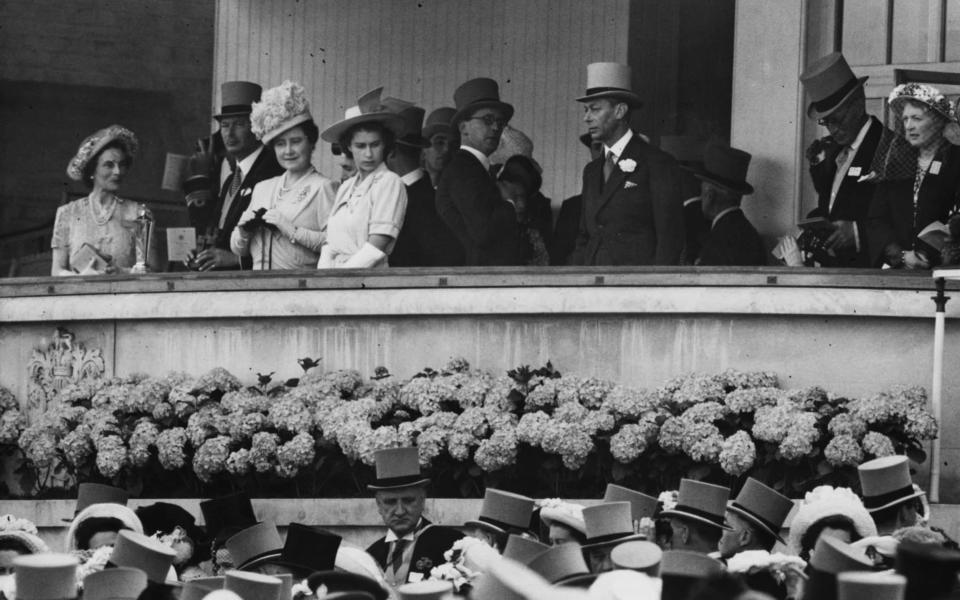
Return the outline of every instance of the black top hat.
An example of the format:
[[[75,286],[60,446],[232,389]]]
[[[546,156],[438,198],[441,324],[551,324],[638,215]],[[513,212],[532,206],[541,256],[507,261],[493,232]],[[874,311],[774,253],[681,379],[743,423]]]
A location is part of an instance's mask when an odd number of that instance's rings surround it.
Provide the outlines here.
[[[382,449],[374,453],[377,480],[366,487],[371,490],[387,490],[415,486],[425,485],[431,481],[420,473],[419,452],[416,447]]]
[[[895,570],[907,578],[906,599],[932,598],[955,590],[957,586],[957,575],[960,570],[960,551],[931,544],[926,544],[905,540],[898,545]]]
[[[108,485],[93,483],[82,483],[78,485],[78,493],[75,514],[77,514],[84,509],[92,504],[109,503],[119,504],[124,506],[128,505],[129,493],[124,489]]]
[[[205,527],[208,535],[222,543],[231,535],[258,522],[249,496],[243,492],[203,501],[199,505],[204,518]]]
[[[705,146],[703,166],[684,167],[691,171],[699,178],[719,185],[741,195],[753,194],[754,188],[746,180],[746,176],[752,155],[745,151],[730,147],[724,143],[717,140],[712,140]]]
[[[748,478],[737,497],[728,506],[728,510],[742,517],[772,535],[781,543],[785,543],[779,534],[783,524],[794,505],[792,500],[770,488],[753,478]]]
[[[801,75],[800,78],[811,100],[807,110],[808,118],[821,118],[827,116],[839,107],[860,88],[862,88],[868,77],[857,78],[840,52],[833,52],[811,63]]]
[[[364,592],[370,594],[376,600],[386,600],[389,594],[376,580],[365,576],[349,572],[331,570],[315,572],[307,578],[308,585],[315,594],[320,585],[325,586],[328,594],[325,598],[331,598],[331,594],[342,592]]]
[[[290,523],[286,539],[279,555],[269,555],[254,559],[242,566],[246,570],[250,570],[265,564],[272,564],[285,566],[292,569],[300,577],[304,577],[314,572],[334,569],[336,557],[342,538],[322,528],[298,523]]]
[[[514,107],[500,100],[499,87],[496,81],[489,78],[474,78],[462,84],[455,90],[454,97],[456,111],[450,122],[455,126],[461,121],[467,118],[477,111],[484,108],[496,108],[503,111],[505,121],[509,121],[514,113]]]
[[[221,83],[221,112],[213,116],[218,120],[225,117],[249,115],[252,111],[252,104],[261,100],[262,87],[255,83],[244,81],[229,81]]]

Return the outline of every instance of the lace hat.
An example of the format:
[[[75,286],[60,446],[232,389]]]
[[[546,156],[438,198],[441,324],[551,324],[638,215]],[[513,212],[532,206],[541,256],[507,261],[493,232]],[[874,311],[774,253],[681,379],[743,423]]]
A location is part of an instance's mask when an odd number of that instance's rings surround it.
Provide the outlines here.
[[[16,517],[10,514],[0,515],[0,540],[15,540],[21,543],[27,549],[29,554],[35,554],[49,552],[47,544],[39,537],[37,528],[34,523],[26,519]]]
[[[70,160],[66,172],[69,178],[75,181],[81,181],[83,177],[83,172],[90,160],[94,157],[106,146],[114,141],[119,141],[123,146],[130,160],[138,153],[139,143],[134,133],[125,127],[116,124],[97,131],[86,138],[81,143],[75,156]]]
[[[263,92],[260,101],[253,102],[250,115],[251,129],[255,136],[266,145],[281,134],[295,126],[312,120],[305,89],[299,83],[286,80],[280,85]]]
[[[87,575],[83,580],[83,600],[136,600],[140,594],[149,585],[146,573],[140,569],[128,567],[114,567]]]

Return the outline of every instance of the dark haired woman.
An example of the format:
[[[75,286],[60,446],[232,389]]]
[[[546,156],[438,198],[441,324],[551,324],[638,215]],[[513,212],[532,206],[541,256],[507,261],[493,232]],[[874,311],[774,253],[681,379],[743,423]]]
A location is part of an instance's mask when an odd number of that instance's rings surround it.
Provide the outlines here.
[[[809,562],[819,539],[823,537],[833,537],[845,543],[851,543],[863,538],[877,535],[876,526],[870,514],[864,506],[861,499],[848,488],[825,486],[816,487],[805,495],[791,523],[788,544],[790,552]]]
[[[326,237],[326,227],[334,197],[333,184],[310,163],[320,132],[310,114],[304,88],[296,83],[286,81],[279,86],[263,92],[261,101],[253,104],[251,118],[252,131],[268,149],[275,152],[278,162],[285,170],[284,174],[259,182],[254,189],[249,207],[241,216],[230,240],[231,250],[239,256],[251,255],[254,270],[270,270],[314,268]]]
[[[524,265],[537,266],[549,266],[549,255],[547,249],[551,242],[553,221],[550,200],[541,194],[542,179],[539,166],[533,159],[521,154],[516,154],[507,159],[501,167],[497,179],[502,199],[513,204],[516,211],[520,236],[521,257]]]
[[[58,208],[51,241],[52,255],[51,276],[88,275],[111,273],[128,269],[136,263],[134,231],[130,224],[137,218],[138,204],[122,199],[117,195],[138,148],[137,139],[131,131],[119,125],[112,125],[93,134],[85,139],[68,165],[67,174],[71,179],[82,182],[90,190],[90,194]]]
[[[407,202],[406,189],[400,177],[388,169],[385,160],[394,147],[396,132],[403,125],[399,116],[384,109],[380,104],[380,88],[360,97],[357,106],[347,109],[345,119],[326,129],[321,136],[328,143],[338,143],[344,154],[354,160],[358,172],[340,185],[328,225],[327,237],[317,268],[358,268],[385,267],[404,220]]]

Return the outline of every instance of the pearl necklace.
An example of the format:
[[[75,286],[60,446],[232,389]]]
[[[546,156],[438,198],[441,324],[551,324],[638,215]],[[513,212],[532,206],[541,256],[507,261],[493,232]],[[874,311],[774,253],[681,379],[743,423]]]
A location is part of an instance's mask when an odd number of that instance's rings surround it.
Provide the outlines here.
[[[88,201],[92,217],[97,225],[105,225],[110,221],[119,203],[119,200],[116,195],[112,195],[109,202],[109,208],[99,208],[98,210],[99,203],[95,201],[92,196],[88,196]]]
[[[304,179],[315,171],[315,168],[311,166],[308,170],[289,186],[286,185],[289,172],[285,173],[281,184],[278,191],[278,196],[283,196],[290,192],[295,190]]]

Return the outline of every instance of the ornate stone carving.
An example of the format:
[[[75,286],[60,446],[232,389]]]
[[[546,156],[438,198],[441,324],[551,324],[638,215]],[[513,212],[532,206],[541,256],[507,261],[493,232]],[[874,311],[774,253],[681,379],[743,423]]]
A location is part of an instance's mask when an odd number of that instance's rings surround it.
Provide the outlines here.
[[[105,370],[105,363],[100,349],[86,349],[83,344],[76,341],[74,333],[58,326],[52,341],[45,348],[37,349],[33,351],[28,367],[29,384],[27,413],[32,415],[49,409],[57,392],[72,384],[79,384],[86,380],[94,380],[102,377]]]

